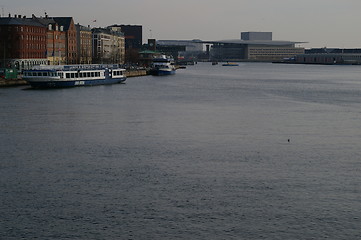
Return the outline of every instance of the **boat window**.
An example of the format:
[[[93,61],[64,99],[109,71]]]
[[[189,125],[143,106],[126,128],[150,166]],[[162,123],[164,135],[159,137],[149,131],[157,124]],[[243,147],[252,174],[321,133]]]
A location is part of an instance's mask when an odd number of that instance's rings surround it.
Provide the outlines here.
[[[43,76],[48,76],[48,73],[47,72],[43,72],[42,75]]]
[[[58,76],[61,78],[63,78],[63,74],[62,73],[58,73]]]
[[[71,78],[75,78],[75,73],[71,73]]]
[[[94,77],[95,76],[94,72],[91,72],[91,77]]]
[[[75,73],[75,78],[78,78],[79,76],[79,74],[77,73]]]

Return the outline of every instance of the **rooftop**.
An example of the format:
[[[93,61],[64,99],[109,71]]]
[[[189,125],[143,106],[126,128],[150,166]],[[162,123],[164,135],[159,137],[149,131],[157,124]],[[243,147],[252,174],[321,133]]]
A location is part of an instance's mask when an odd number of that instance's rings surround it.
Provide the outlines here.
[[[26,18],[22,18],[16,17],[17,18],[11,17],[1,17],[0,20],[0,25],[19,25],[34,26],[43,27],[45,26],[38,22],[33,20],[33,19]]]
[[[220,44],[227,44],[254,45],[278,45],[280,46],[298,44],[305,43],[307,42],[297,42],[291,41],[273,40],[247,40],[235,39],[231,39],[229,40],[210,41],[203,41],[203,43]]]

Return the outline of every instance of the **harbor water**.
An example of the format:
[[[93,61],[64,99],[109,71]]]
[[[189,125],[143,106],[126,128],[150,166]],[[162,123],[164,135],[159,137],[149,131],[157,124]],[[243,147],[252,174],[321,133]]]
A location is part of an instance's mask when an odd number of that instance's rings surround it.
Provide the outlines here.
[[[229,67],[207,63],[199,63],[177,71],[176,75],[161,77],[147,76],[127,79],[127,84],[47,90],[33,90],[26,86],[0,89],[0,239],[234,239],[258,239],[361,239],[361,66],[288,65],[265,63],[241,63],[237,66]]]

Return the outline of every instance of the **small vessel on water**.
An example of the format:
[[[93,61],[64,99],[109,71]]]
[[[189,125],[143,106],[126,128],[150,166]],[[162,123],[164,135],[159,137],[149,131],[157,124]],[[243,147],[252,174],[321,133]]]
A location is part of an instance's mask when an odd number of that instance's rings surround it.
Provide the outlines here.
[[[161,56],[154,58],[152,62],[152,67],[150,71],[151,74],[156,76],[171,75],[175,74],[176,70],[174,62],[174,59],[165,55],[161,55]]]
[[[88,86],[112,84],[124,82],[126,80],[125,69],[121,68],[118,64],[91,64],[89,65],[52,65],[54,66],[46,65],[34,66],[32,69],[24,71],[23,79],[27,81],[33,88],[60,88],[82,86]]]
[[[232,63],[228,62],[223,64],[221,65],[223,66],[239,66],[239,64],[237,63]]]

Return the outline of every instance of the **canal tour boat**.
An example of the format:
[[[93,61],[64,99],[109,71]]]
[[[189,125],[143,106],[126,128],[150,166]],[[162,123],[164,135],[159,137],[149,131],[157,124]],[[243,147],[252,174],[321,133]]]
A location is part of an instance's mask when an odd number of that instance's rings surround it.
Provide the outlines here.
[[[24,70],[23,79],[27,81],[33,88],[60,88],[82,86],[90,86],[112,84],[124,82],[126,80],[125,69],[121,68],[118,64],[92,64],[88,65],[52,65],[54,66],[47,65],[35,66],[30,70]]]
[[[175,74],[176,70],[174,62],[174,59],[171,58],[165,55],[161,55],[161,56],[154,58],[152,62],[152,67],[150,72],[151,74],[156,76],[171,75]]]

